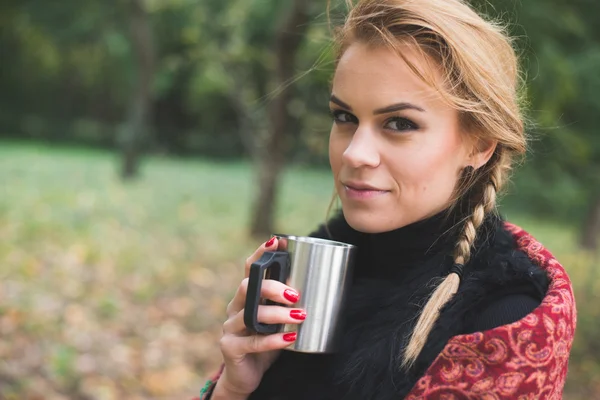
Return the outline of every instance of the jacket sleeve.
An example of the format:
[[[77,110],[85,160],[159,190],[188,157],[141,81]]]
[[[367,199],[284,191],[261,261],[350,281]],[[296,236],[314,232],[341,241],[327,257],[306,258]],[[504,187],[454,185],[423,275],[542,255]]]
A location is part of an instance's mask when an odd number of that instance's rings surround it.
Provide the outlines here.
[[[205,383],[204,387],[200,390],[199,400],[209,400],[211,397],[215,387],[218,380],[222,374],[224,368],[224,364],[222,364],[218,371]]]

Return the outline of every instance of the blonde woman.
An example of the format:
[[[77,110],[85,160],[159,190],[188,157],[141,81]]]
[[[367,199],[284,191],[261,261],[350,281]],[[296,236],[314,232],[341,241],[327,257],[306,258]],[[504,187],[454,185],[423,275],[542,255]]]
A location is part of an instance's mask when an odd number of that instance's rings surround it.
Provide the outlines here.
[[[254,336],[244,328],[243,313],[247,280],[243,281],[228,307],[221,345],[224,362],[219,376],[208,382],[200,398],[277,400],[441,398],[532,399],[561,398],[575,325],[575,307],[569,280],[559,263],[528,234],[503,220],[496,211],[496,196],[506,183],[511,164],[526,151],[526,140],[520,107],[518,63],[510,41],[499,25],[486,21],[460,0],[363,0],[354,5],[335,37],[338,53],[329,106],[333,120],[329,145],[330,163],[342,210],[311,235],[356,244],[359,255],[344,318],[346,326],[339,353],[328,355],[280,351],[296,339],[293,333]],[[287,306],[264,305],[258,312],[260,322],[301,324],[307,313],[292,306],[301,294],[277,281],[264,281],[262,296]],[[267,250],[277,250],[277,239],[270,239],[248,259],[245,270]]]

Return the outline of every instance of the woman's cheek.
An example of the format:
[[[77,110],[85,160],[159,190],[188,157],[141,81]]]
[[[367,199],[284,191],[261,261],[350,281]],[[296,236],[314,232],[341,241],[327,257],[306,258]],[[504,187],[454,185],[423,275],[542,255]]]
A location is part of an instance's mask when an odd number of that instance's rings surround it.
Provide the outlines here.
[[[329,145],[329,157],[330,165],[335,177],[339,171],[341,167],[342,160],[343,154],[346,149],[346,145],[344,140],[339,135],[334,132],[332,132],[330,136]]]

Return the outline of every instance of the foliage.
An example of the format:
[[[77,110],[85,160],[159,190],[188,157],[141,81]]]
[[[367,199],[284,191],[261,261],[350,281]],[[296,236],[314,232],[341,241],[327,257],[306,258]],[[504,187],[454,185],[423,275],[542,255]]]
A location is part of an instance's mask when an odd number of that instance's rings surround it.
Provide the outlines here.
[[[496,0],[491,2],[478,0],[473,2],[488,15],[499,16],[508,23],[509,30],[516,39],[515,44],[522,56],[524,76],[526,80],[526,101],[529,133],[532,138],[532,146],[525,169],[516,182],[521,197],[529,200],[518,205],[523,209],[544,217],[551,214],[555,217],[582,219],[589,205],[598,194],[596,188],[600,187],[600,136],[596,134],[595,114],[600,110],[600,78],[597,72],[600,68],[600,29],[594,18],[600,13],[600,3],[586,0],[567,2],[560,0],[516,2],[512,0]]]
[[[183,155],[199,153],[213,157],[243,157],[249,155],[247,136],[258,135],[264,130],[265,106],[278,89],[267,85],[273,69],[273,35],[281,9],[287,3],[270,0],[237,0],[226,2],[215,0],[147,0],[159,57],[155,77],[150,148],[157,152]],[[0,134],[53,141],[64,141],[110,147],[117,146],[133,87],[135,71],[127,34],[127,0],[115,0],[102,3],[86,0],[56,3],[31,0],[21,2],[13,0],[3,3],[0,15],[0,52],[11,55],[3,64],[0,98]],[[595,132],[595,115],[599,107],[600,31],[594,17],[600,13],[600,3],[590,0],[579,0],[566,3],[561,0],[533,0],[525,2],[510,0],[472,0],[473,4],[487,15],[506,21],[523,58],[532,142],[532,152],[517,187],[530,212],[580,220],[600,183],[600,138]],[[328,82],[332,72],[332,56],[329,46],[329,29],[324,4],[315,1],[312,22],[297,67],[299,84],[290,108],[294,118],[290,122],[288,139],[295,162],[326,164],[326,145],[329,120],[327,113]],[[543,188],[549,185],[560,188],[561,197]],[[252,118],[245,119],[240,107]]]
[[[133,87],[134,69],[131,46],[127,37],[127,2],[123,0],[101,3],[90,1],[70,1],[59,6],[37,0],[5,3],[0,25],[6,33],[0,38],[0,50],[12,56],[1,81],[7,89],[0,94],[0,135],[73,142],[110,147],[117,145]],[[278,14],[286,2],[237,0],[232,2],[175,0],[155,1],[147,0],[158,53],[158,63],[153,86],[154,90],[152,141],[149,146],[156,151],[178,154],[201,153],[217,156],[239,156],[244,154],[242,134],[250,134],[236,111],[235,99],[249,108],[258,120],[264,119],[264,106],[275,89],[267,85],[274,64],[272,42]],[[315,40],[304,54],[307,58],[303,64],[310,66],[318,58],[321,44]],[[323,26],[313,28],[312,38],[323,37]],[[307,108],[296,102],[300,114]],[[307,97],[314,97],[314,91],[310,90]]]

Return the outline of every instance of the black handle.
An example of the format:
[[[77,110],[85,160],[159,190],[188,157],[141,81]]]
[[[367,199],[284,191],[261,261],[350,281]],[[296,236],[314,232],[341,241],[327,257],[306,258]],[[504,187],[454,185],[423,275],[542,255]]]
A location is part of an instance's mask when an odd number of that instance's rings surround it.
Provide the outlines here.
[[[247,328],[255,332],[267,334],[275,333],[280,330],[281,324],[266,324],[258,322],[257,318],[258,308],[260,304],[262,282],[265,271],[269,270],[268,278],[276,280],[285,283],[289,273],[289,256],[287,252],[278,251],[274,252],[265,252],[260,259],[251,265],[249,275],[249,279],[244,312],[244,322]],[[267,304],[279,304],[274,302],[268,301]]]

